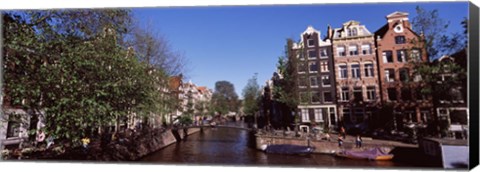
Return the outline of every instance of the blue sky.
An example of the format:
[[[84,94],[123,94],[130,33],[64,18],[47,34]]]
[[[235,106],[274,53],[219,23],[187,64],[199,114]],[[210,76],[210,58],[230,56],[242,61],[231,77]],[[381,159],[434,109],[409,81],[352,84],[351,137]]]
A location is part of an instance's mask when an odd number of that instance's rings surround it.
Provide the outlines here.
[[[302,32],[310,25],[320,31],[322,36],[326,35],[327,26],[330,25],[334,28],[341,27],[342,23],[351,20],[356,20],[367,27],[373,33],[386,23],[385,16],[396,11],[408,12],[410,20],[417,15],[414,8],[418,5],[427,10],[437,9],[441,18],[450,22],[449,32],[464,31],[460,24],[463,18],[467,16],[468,2],[428,2],[426,3],[380,3],[358,4],[332,4],[257,6],[188,7],[163,7],[135,8],[133,12],[136,18],[140,20],[141,24],[150,23],[154,29],[164,36],[169,42],[174,50],[182,53],[189,62],[186,74],[191,81],[199,86],[206,86],[213,90],[216,81],[225,80],[234,84],[237,93],[240,97],[248,79],[258,72],[258,85],[265,85],[265,81],[271,77],[276,68],[276,63],[279,56],[283,55],[286,38],[292,38],[298,41]]]

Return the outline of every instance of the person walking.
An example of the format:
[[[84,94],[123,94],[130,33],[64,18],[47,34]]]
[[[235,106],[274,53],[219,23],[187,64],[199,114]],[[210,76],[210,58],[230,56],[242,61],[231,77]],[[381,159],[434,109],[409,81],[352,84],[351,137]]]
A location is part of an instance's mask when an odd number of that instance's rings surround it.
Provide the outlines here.
[[[360,135],[357,135],[355,142],[356,142],[356,146],[357,148],[361,148],[362,146],[362,139]]]
[[[346,139],[346,132],[344,127],[342,126],[340,129],[340,134],[342,135],[343,139]]]
[[[338,140],[338,146],[341,147],[342,147],[343,143],[343,140],[340,134],[338,136],[337,142]]]

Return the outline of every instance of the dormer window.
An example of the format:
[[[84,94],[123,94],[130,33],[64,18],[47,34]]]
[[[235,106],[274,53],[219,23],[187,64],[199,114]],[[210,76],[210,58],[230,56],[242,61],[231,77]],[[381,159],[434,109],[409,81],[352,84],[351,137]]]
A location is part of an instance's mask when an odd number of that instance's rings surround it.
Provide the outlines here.
[[[352,31],[352,36],[357,36],[358,34],[357,28],[353,28]]]

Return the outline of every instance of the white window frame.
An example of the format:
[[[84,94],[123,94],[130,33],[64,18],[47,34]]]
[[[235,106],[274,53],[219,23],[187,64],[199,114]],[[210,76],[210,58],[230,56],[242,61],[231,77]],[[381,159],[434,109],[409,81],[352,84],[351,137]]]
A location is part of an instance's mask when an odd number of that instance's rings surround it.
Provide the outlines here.
[[[342,79],[347,79],[348,77],[348,66],[346,65],[340,65],[338,66],[339,70],[339,78]],[[342,74],[344,70],[345,71],[345,75],[347,76],[343,76]],[[344,67],[343,69],[341,68]]]
[[[302,122],[310,122],[309,116],[308,109],[301,109],[301,113],[302,117],[301,115],[302,119]]]
[[[323,122],[322,109],[320,108],[315,108],[314,110],[314,114],[315,122]]]
[[[315,50],[317,49],[310,49],[306,51],[308,52],[307,53],[308,59],[316,59],[318,56],[318,51]],[[315,53],[315,56],[311,57],[310,54],[312,53],[309,53],[313,51],[315,51],[314,55]]]
[[[340,58],[341,57],[345,57],[346,55],[345,47],[341,46],[337,47],[336,46],[337,54]],[[340,53],[343,52],[343,55]]]
[[[332,92],[330,91],[324,91],[323,94],[322,98],[323,96],[323,102],[325,103],[329,103],[333,102],[333,97],[331,97],[330,96],[331,101],[326,101],[325,97],[325,93],[330,93],[331,96],[332,96]]]
[[[324,75],[322,76],[321,77],[321,82],[323,87],[330,87],[331,86],[331,82],[332,82],[330,78],[329,79],[329,75]],[[325,85],[323,81],[326,77],[330,82],[330,84],[326,85]]]
[[[348,48],[349,56],[355,56],[359,55],[358,50],[358,49],[357,45],[350,45]],[[350,52],[355,52],[353,54]]]
[[[309,73],[318,73],[318,69],[319,69],[318,65],[319,65],[317,61],[310,61],[308,64],[308,69]],[[317,71],[312,71],[311,69],[311,65],[313,64],[317,65]]]
[[[315,40],[313,39],[307,39],[307,46],[310,47],[315,47]],[[310,41],[313,41],[313,43],[311,46]]]
[[[365,73],[364,76],[367,77],[374,77],[374,64],[372,63],[365,63],[364,65],[364,69]],[[367,66],[368,64],[368,68]]]
[[[309,79],[310,87],[314,88],[318,88],[319,87],[318,76],[310,76]],[[314,85],[312,82],[312,78],[316,80],[316,84]]]
[[[320,64],[320,72],[329,72],[328,63],[328,61],[321,61]]]
[[[327,48],[321,48],[319,54],[320,52],[320,58],[328,58],[328,53]],[[323,54],[325,55],[322,55]]]
[[[361,77],[361,75],[360,64],[351,64],[350,67],[352,73],[351,76],[352,74],[352,79],[360,79]],[[359,68],[354,68],[354,65],[357,65],[358,67]]]
[[[394,69],[387,68],[389,69],[385,69],[385,80],[388,82],[394,82],[395,80],[395,73]],[[393,78],[390,78],[390,71],[393,71]]]
[[[312,91],[310,96],[311,102],[311,103],[315,103],[316,104],[321,102],[321,97],[318,97],[318,101],[314,101],[314,97],[318,95],[321,96],[320,93],[321,92],[316,91]]]
[[[376,98],[376,87],[374,86],[368,86],[366,87],[367,91],[366,89],[367,95],[367,100],[370,101],[374,101]],[[372,88],[374,89],[371,89]]]
[[[371,52],[371,48],[370,44],[363,44],[361,47],[362,51],[362,55],[366,55],[373,54]],[[365,49],[367,53],[364,53]]]
[[[350,97],[349,92],[350,92],[348,88],[349,87],[344,87],[340,88],[340,100],[338,101],[345,102],[349,101]],[[347,88],[345,91],[344,88]]]

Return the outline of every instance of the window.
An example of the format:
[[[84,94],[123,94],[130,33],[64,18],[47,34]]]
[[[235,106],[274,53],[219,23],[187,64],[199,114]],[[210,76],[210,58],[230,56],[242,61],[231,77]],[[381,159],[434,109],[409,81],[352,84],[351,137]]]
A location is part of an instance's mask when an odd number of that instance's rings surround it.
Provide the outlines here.
[[[298,64],[298,72],[301,73],[305,73],[306,72],[306,68],[305,63],[302,62]]]
[[[318,108],[314,109],[314,114],[315,122],[323,122],[322,113],[322,109]]]
[[[352,35],[350,36],[357,36],[357,28],[353,28],[352,31]]]
[[[400,62],[405,63],[407,62],[406,53],[405,55],[405,50],[397,50],[397,61]]]
[[[308,50],[308,58],[311,59],[315,59],[317,56],[317,51],[315,50]]]
[[[301,76],[300,78],[299,76],[299,87],[301,88],[305,88],[307,85],[306,81],[306,77],[305,76]]]
[[[327,49],[325,48],[321,49],[320,50],[320,57],[322,58],[326,58],[328,56]]]
[[[417,49],[414,49],[411,51],[410,58],[413,60],[421,61],[421,54],[420,50]]]
[[[341,65],[340,67],[339,65],[339,70],[340,74],[339,72],[340,78],[344,79],[348,77],[348,75],[347,66],[345,65]]]
[[[317,73],[318,71],[318,63],[316,62],[309,62],[309,72],[312,73]]]
[[[409,80],[409,70],[407,68],[403,68],[399,70],[400,78],[401,81],[404,82],[408,82]]]
[[[328,75],[324,75],[326,76],[322,76],[322,85],[323,87],[327,87],[331,86],[331,84],[330,79]]]
[[[337,47],[337,50],[338,56],[346,56],[345,51],[345,47]]]
[[[301,109],[302,121],[303,122],[310,122],[309,117],[308,109]]]
[[[371,49],[369,44],[365,44],[363,45],[362,46],[362,54],[364,55],[371,54]]]
[[[347,28],[347,34],[348,36],[352,36],[352,30],[349,28]]]
[[[397,99],[397,95],[396,88],[389,88],[387,89],[388,95],[388,100],[392,101],[396,101]]]
[[[308,44],[308,47],[312,47],[315,46],[315,40],[313,39],[309,39],[307,40]]]
[[[409,88],[402,88],[401,90],[401,94],[402,100],[410,101],[412,96],[411,97],[411,92]]]
[[[19,137],[20,135],[20,117],[18,115],[14,115],[10,114],[9,117],[7,125],[7,131],[6,136],[7,138],[14,137]]]
[[[358,102],[363,101],[363,97],[362,88],[360,87],[354,87],[353,94],[355,103],[356,102]]]
[[[311,97],[312,103],[319,103],[321,98],[321,96],[319,92],[312,92]]]
[[[386,82],[394,82],[395,80],[395,74],[394,69],[385,69],[385,72]]]
[[[358,55],[358,50],[356,45],[352,45],[347,48],[349,48],[349,52],[350,56]]]
[[[460,88],[452,88],[450,91],[450,96],[451,94],[452,101],[458,101],[462,102],[463,100],[463,96],[461,90],[460,92]]]
[[[336,113],[335,109],[331,107],[330,109],[329,107],[330,117],[331,124],[336,125],[337,122],[336,117]]]
[[[318,87],[318,77],[316,76],[310,76],[310,86],[313,87]]]
[[[468,118],[467,111],[465,110],[451,110],[450,112],[450,116],[451,124],[469,125],[468,124]]]
[[[392,51],[383,51],[382,55],[384,63],[393,63],[393,60]]]
[[[358,64],[352,64],[351,66],[352,78],[357,79],[361,78],[360,77],[360,65]]]
[[[333,101],[332,94],[330,91],[327,91],[323,93],[324,95],[323,94],[324,102],[332,102]]]
[[[304,53],[298,53],[297,56],[298,59],[303,60],[304,60]]]
[[[320,62],[321,72],[329,72],[328,65],[328,61],[322,61]]]
[[[367,89],[367,100],[372,101],[374,101],[376,98],[376,93],[375,86],[368,86]]]
[[[365,77],[373,77],[374,75],[374,73],[373,64],[369,63],[365,64],[364,63]]]
[[[395,39],[395,43],[398,44],[405,44],[406,42],[405,36],[396,36]]]
[[[343,87],[341,90],[341,94],[340,101],[348,101],[349,99],[349,91],[348,87]]]

